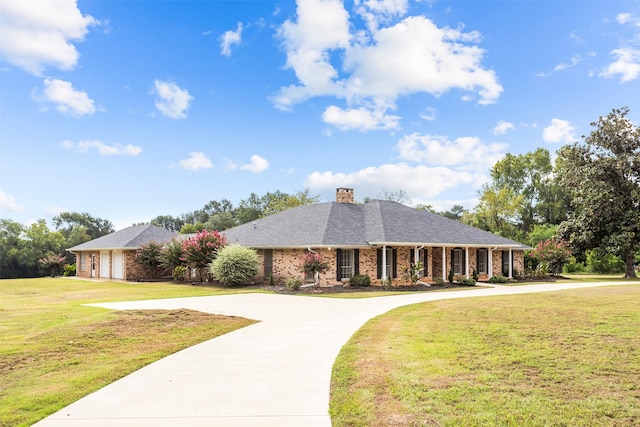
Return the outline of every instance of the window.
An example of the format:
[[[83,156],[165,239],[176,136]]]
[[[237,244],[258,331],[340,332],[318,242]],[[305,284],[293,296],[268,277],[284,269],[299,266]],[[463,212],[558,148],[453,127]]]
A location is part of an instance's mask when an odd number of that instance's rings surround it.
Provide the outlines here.
[[[453,273],[457,275],[463,274],[463,262],[462,249],[455,249],[453,250],[452,259]]]
[[[80,271],[84,271],[86,267],[86,265],[85,254],[82,252],[80,252],[78,256],[79,260],[79,269]]]
[[[397,262],[396,258],[397,250],[392,248],[388,247],[386,249],[386,278],[397,278]],[[377,274],[378,280],[382,278],[383,253],[382,249],[377,249]]]
[[[264,259],[264,277],[268,279],[273,273],[273,250],[271,249],[265,249],[263,253]]]
[[[479,274],[484,274],[488,273],[487,265],[488,265],[487,261],[488,255],[488,253],[486,249],[479,249],[477,253],[477,269]]]
[[[418,260],[423,262],[423,268],[420,274],[422,276],[428,276],[428,250],[425,248],[423,248],[418,250]],[[416,260],[412,260],[413,263]]]
[[[346,250],[342,249],[340,255],[340,279],[350,279],[354,274],[354,250]]]
[[[502,275],[506,277],[509,277],[509,273],[510,261],[509,252],[507,249],[506,251],[502,251]]]

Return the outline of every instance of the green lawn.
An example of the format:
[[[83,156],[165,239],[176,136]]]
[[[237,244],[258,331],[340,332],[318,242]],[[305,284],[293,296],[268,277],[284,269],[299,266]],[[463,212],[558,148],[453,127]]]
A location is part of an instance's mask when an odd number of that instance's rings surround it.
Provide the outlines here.
[[[98,302],[196,296],[248,292],[248,290],[226,289],[162,283],[144,284],[81,281],[69,278],[0,280],[0,426],[30,425],[82,397],[154,361],[185,348],[253,323],[246,319],[213,315],[187,310],[114,311],[81,305]]]
[[[367,323],[342,349],[333,369],[330,410],[334,426],[639,426],[640,420],[640,285],[632,285],[564,291],[551,293],[432,302],[398,308]]]

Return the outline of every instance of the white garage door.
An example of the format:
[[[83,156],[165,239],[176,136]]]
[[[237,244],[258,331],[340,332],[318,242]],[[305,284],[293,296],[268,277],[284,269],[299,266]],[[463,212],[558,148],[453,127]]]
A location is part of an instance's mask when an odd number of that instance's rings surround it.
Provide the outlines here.
[[[120,251],[113,252],[112,267],[112,279],[124,279],[123,270],[123,253],[124,252]]]
[[[100,278],[110,278],[109,252],[105,251],[101,251],[100,254]]]

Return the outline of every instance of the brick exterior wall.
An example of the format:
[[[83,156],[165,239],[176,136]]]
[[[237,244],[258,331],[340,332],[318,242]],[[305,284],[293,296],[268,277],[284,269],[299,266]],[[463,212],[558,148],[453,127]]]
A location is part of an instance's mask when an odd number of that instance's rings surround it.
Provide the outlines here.
[[[283,286],[287,278],[299,278],[305,281],[305,276],[300,268],[302,256],[308,251],[305,249],[273,249],[272,254],[272,268],[273,284]],[[123,251],[123,272],[124,280],[131,281],[138,281],[154,278],[153,273],[143,266],[139,265],[135,260],[136,250]],[[381,282],[377,277],[377,249],[359,249],[359,272],[369,276],[372,284],[380,286]],[[442,247],[428,247],[428,261],[426,266],[427,274],[419,279],[428,283],[442,277]],[[87,251],[77,253],[76,261],[77,265],[76,277],[91,278],[91,257],[95,254],[95,278],[100,278],[100,252]],[[337,264],[337,250],[333,249],[314,249],[329,263],[329,269],[324,273],[320,275],[320,286],[333,286],[339,283],[336,276]],[[402,277],[402,269],[410,266],[414,256],[414,247],[396,247],[397,276],[393,280],[393,284],[397,285],[408,284]],[[260,266],[256,282],[267,285],[270,279],[264,275],[265,250],[257,250]],[[494,250],[492,254],[493,275],[502,274],[502,250]],[[514,271],[524,272],[524,251],[513,251],[513,267]],[[477,248],[469,248],[469,274],[471,278],[474,267],[477,271]],[[451,247],[446,247],[446,267],[445,278],[448,277],[451,265]],[[489,274],[479,274],[479,280],[484,281],[489,279]],[[80,257],[84,258],[84,268],[80,268]],[[112,266],[110,261],[108,277],[111,278]],[[108,251],[108,257],[112,258],[112,251]],[[163,275],[170,275],[171,272],[164,272]],[[305,282],[311,283],[312,279]]]
[[[101,278],[101,256],[105,255],[109,257],[109,270],[105,278],[112,278],[113,267],[112,263],[114,251],[83,251],[76,254],[76,277],[87,278],[92,278],[91,272],[92,268],[91,263],[92,256],[95,256],[95,274],[94,278]],[[140,265],[136,262],[136,250],[127,250],[122,252],[123,256],[123,280],[132,281],[148,280],[156,277],[157,275],[147,267]],[[172,273],[164,271],[161,275],[167,275]],[[85,262],[81,269],[81,257]]]
[[[302,256],[308,251],[305,249],[273,249],[273,265],[272,269],[273,281],[274,285],[284,285],[287,278],[301,278],[304,282],[305,276],[300,267]],[[369,276],[373,285],[380,285],[382,281],[377,278],[377,249],[359,249],[359,272]],[[442,247],[429,247],[427,259],[427,274],[419,279],[428,283],[434,283],[434,278],[442,278]],[[337,266],[336,249],[311,249],[322,255],[329,265],[328,271],[320,275],[320,286],[332,286],[339,284],[336,273]],[[394,285],[410,284],[402,276],[403,267],[408,268],[414,257],[414,247],[396,247],[397,276],[392,281]],[[260,262],[260,267],[257,282],[266,284],[270,281],[264,274],[264,250],[259,250],[258,254]],[[524,256],[523,251],[513,251],[514,257],[514,263],[513,268],[524,272]],[[473,269],[477,269],[477,248],[469,248],[469,278],[473,273]],[[493,268],[494,274],[501,274],[502,251],[493,251]],[[447,277],[451,267],[450,259],[452,247],[446,247],[446,268],[445,277]],[[479,280],[484,281],[489,279],[489,274],[479,274]],[[306,280],[306,283],[311,283],[311,280]]]

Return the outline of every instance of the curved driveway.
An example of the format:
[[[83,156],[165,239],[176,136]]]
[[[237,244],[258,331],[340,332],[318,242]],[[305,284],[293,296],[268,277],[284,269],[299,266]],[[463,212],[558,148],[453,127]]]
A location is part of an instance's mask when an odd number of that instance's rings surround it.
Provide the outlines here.
[[[455,298],[467,298],[563,290],[584,287],[625,284],[613,283],[558,284],[484,288],[445,292],[431,292],[362,299],[319,298],[269,294],[246,294],[95,304],[95,306],[121,310],[136,309],[175,309],[182,308],[255,319],[261,322],[188,348],[151,364],[87,396],[39,422],[35,426],[230,426],[327,427],[331,425],[328,409],[332,365],[342,346],[366,321],[391,309],[409,304]]]

